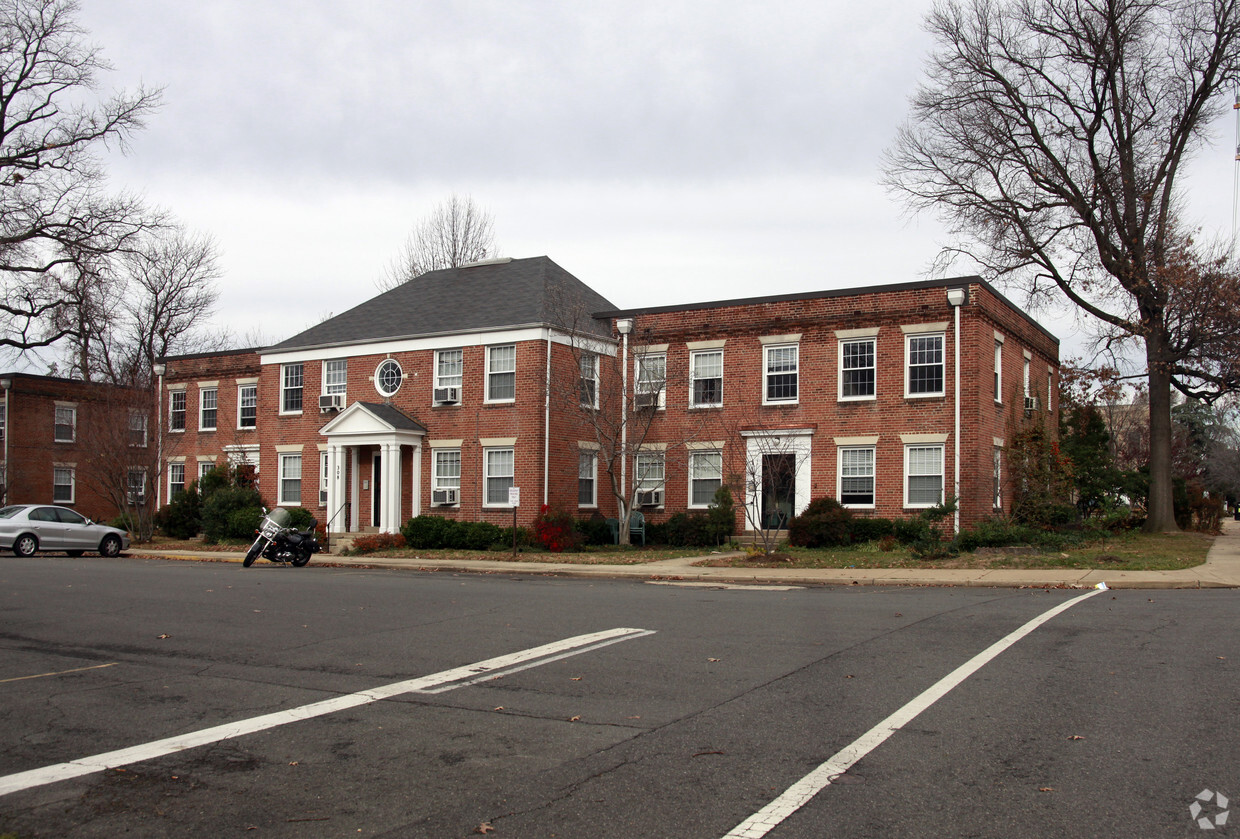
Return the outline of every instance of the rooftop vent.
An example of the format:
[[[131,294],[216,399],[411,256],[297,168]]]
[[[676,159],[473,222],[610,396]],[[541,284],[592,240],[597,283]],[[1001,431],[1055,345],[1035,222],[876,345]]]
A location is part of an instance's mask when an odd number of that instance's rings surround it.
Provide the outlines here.
[[[505,264],[512,261],[512,257],[501,257],[476,261],[462,264],[458,267],[463,269],[491,265]]]

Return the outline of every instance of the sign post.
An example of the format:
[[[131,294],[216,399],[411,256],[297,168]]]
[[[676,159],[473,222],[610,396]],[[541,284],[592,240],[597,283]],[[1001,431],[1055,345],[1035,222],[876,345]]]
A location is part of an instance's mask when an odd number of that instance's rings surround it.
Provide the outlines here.
[[[519,506],[520,492],[520,488],[514,486],[508,488],[508,502],[513,511],[513,557],[517,557],[517,510]]]

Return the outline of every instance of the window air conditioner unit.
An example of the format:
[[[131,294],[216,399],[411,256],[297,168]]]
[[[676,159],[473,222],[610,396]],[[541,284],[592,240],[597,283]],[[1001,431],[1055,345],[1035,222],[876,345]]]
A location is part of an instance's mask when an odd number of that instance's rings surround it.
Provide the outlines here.
[[[459,387],[445,387],[443,388],[435,388],[433,391],[433,401],[442,404],[450,404],[459,403],[460,400]]]
[[[432,504],[436,506],[453,505],[458,503],[459,490],[454,488],[448,489],[440,489],[432,490]]]
[[[649,392],[645,393],[637,393],[635,396],[635,405],[637,409],[646,409],[657,408],[659,403],[659,394],[656,392]]]
[[[663,490],[643,491],[637,494],[637,506],[661,506],[663,502]]]
[[[1037,397],[1033,396],[1026,396],[1024,399],[1024,410],[1027,412],[1032,412],[1039,409],[1039,401]]]
[[[343,406],[343,394],[329,394],[319,396],[319,408],[321,413],[326,413],[332,411],[339,411]]]

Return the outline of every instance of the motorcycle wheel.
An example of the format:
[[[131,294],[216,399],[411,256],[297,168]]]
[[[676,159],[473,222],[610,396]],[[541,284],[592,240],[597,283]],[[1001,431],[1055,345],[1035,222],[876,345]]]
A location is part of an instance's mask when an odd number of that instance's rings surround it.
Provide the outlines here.
[[[258,557],[261,551],[261,546],[256,542],[248,551],[243,561],[243,567],[249,568]]]
[[[304,567],[309,561],[311,554],[310,550],[305,547],[300,547],[291,560],[291,564],[295,567]]]

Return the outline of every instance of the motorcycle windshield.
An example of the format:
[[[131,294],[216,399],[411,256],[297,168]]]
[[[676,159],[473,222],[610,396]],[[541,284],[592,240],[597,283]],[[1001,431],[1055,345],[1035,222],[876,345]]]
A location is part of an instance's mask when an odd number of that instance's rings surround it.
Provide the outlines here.
[[[288,527],[291,516],[287,508],[278,507],[268,512],[266,517],[281,528]]]

